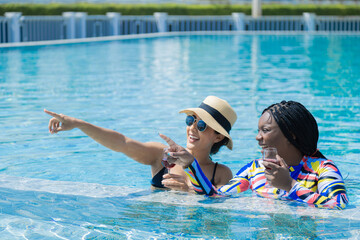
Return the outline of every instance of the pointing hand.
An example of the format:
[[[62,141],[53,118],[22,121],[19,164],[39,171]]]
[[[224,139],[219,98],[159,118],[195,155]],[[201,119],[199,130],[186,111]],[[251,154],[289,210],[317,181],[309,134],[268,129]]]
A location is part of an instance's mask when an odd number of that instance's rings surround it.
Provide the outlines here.
[[[51,134],[56,133],[62,131],[66,131],[71,130],[76,127],[78,122],[81,121],[81,120],[71,117],[61,114],[58,114],[54,112],[49,111],[45,109],[44,108],[44,112],[48,114],[53,117],[49,121],[49,131]]]
[[[183,168],[187,168],[194,160],[194,156],[189,153],[186,149],[181,146],[177,144],[171,139],[163,134],[159,134],[161,138],[165,140],[169,146],[165,153],[166,154],[168,155],[168,159],[167,159],[169,163],[174,163],[183,167]]]

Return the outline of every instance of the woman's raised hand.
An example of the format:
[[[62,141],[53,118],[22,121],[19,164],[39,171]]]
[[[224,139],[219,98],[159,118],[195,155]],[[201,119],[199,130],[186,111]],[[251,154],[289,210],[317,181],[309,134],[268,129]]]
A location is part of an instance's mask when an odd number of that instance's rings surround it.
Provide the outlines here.
[[[283,158],[282,158],[278,155],[276,155],[276,157],[279,162],[279,164],[274,163],[266,161],[263,161],[263,165],[264,165],[266,169],[264,170],[265,176],[270,185],[277,188],[282,189],[288,192],[289,192],[292,187],[296,182],[293,178],[291,178],[288,165],[286,163]]]
[[[184,168],[186,168],[191,165],[194,160],[194,156],[189,153],[186,149],[177,144],[172,140],[168,137],[162,134],[159,134],[161,138],[165,140],[169,146],[170,147],[166,149],[165,154],[167,154],[167,161],[170,163],[174,163],[183,167]]]
[[[81,120],[71,117],[62,114],[58,114],[54,112],[49,111],[45,109],[44,108],[44,112],[48,114],[53,117],[49,121],[49,131],[51,134],[56,133],[62,131],[66,131],[71,130],[77,126],[77,122],[78,124]]]

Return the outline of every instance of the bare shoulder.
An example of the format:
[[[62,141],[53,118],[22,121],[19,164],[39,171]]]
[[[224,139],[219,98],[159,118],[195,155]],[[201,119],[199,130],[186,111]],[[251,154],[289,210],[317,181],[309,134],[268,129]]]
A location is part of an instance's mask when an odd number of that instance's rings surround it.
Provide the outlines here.
[[[218,165],[216,173],[216,177],[218,181],[217,182],[218,184],[216,185],[224,185],[230,181],[233,177],[233,176],[232,172],[230,168],[223,164],[218,164]]]

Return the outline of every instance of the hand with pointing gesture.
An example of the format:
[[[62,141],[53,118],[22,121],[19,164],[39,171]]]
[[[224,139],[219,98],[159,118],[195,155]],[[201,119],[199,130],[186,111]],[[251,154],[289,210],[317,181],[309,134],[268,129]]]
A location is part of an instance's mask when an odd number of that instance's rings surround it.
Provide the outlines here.
[[[62,131],[67,131],[77,127],[78,124],[81,120],[71,117],[62,114],[58,114],[54,112],[49,111],[45,109],[44,108],[44,112],[48,114],[53,117],[49,121],[49,131],[51,134],[56,133]]]
[[[167,160],[169,163],[174,163],[183,167],[184,168],[186,168],[191,165],[194,160],[194,156],[189,153],[186,149],[181,146],[177,144],[171,139],[163,134],[159,134],[161,138],[165,140],[169,146],[170,147],[165,150],[165,155],[166,153],[168,157]]]

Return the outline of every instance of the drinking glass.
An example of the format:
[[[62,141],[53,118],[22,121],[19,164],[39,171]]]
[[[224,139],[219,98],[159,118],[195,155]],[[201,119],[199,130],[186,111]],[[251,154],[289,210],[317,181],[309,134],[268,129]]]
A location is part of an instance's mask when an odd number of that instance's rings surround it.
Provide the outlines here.
[[[277,153],[277,149],[273,147],[270,147],[263,149],[263,161],[267,161],[270,162],[277,164],[278,164],[278,161],[276,157]]]
[[[174,167],[176,165],[173,163],[169,163],[168,160],[168,156],[166,152],[166,150],[169,148],[165,148],[163,152],[162,165],[167,168],[168,172],[169,175],[170,173],[170,169]]]

